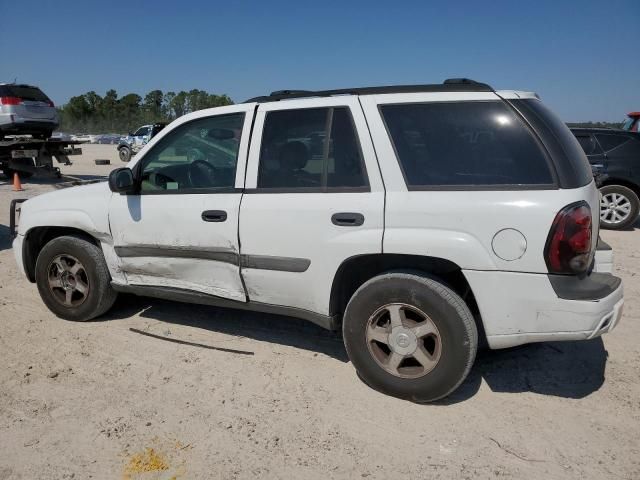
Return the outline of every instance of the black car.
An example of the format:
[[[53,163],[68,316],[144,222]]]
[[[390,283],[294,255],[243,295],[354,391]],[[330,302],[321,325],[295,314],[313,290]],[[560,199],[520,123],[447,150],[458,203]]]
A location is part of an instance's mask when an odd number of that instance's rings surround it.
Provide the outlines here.
[[[585,152],[594,171],[601,174],[604,179],[600,188],[602,194],[600,215],[602,228],[623,229],[633,224],[638,216],[640,205],[640,133],[611,129],[571,128],[574,134]]]

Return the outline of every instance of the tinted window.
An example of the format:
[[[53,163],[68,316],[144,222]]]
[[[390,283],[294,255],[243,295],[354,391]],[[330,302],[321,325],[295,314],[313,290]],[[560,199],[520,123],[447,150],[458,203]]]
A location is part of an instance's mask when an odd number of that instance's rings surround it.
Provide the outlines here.
[[[626,142],[631,139],[627,135],[603,134],[596,134],[596,137],[600,145],[605,152],[610,151]]]
[[[311,188],[323,189],[368,186],[359,144],[349,110],[345,106],[328,108],[300,109],[268,112],[265,119],[259,163],[258,188],[283,188],[288,189]]]
[[[162,138],[143,159],[141,192],[147,192],[226,188],[234,186],[238,151],[244,118],[244,113],[202,118],[180,125]]]
[[[600,153],[598,146],[593,136],[589,135],[581,134],[577,134],[576,138],[584,151],[586,155],[592,155]]]
[[[561,188],[574,188],[586,185],[593,181],[593,177],[590,165],[583,150],[575,137],[564,122],[560,119],[538,99],[509,100],[528,121],[541,139],[549,153],[555,166],[559,179]]]
[[[24,86],[14,85],[4,85],[2,88],[4,96],[10,96],[19,98],[24,100],[33,101],[49,102],[49,98],[39,89],[35,87]]]
[[[553,182],[544,154],[527,128],[511,110],[501,102],[463,102],[385,105],[380,108],[391,137],[407,183],[408,187],[472,185],[515,185],[522,184],[533,185],[552,184]]]

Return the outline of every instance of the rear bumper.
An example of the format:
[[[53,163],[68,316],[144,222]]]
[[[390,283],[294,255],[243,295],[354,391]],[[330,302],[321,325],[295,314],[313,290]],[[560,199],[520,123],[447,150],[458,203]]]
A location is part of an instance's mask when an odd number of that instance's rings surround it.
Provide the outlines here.
[[[59,123],[57,119],[53,119],[49,120],[45,119],[39,120],[34,120],[14,115],[0,115],[0,131],[9,134],[21,134],[38,133],[53,130],[58,127]]]
[[[592,299],[579,288],[572,289],[581,292],[578,299],[561,298],[554,288],[549,277],[544,274],[505,272],[473,271],[465,270],[464,274],[470,285],[479,307],[488,343],[491,349],[505,348],[532,342],[570,340],[584,340],[596,337],[612,330],[619,322],[623,309],[623,287],[619,279],[607,274],[591,275],[591,284],[584,286],[586,290],[592,289],[594,293]],[[504,292],[501,297],[496,292]]]

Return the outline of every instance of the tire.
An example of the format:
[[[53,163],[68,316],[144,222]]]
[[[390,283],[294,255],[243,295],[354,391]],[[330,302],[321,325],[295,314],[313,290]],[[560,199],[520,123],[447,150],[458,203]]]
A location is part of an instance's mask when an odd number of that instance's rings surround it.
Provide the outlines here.
[[[640,201],[635,192],[627,187],[619,185],[608,185],[600,188],[601,195],[600,216],[601,227],[606,229],[617,230],[625,229],[633,224],[637,219],[640,209]]]
[[[347,353],[362,380],[373,388],[390,395],[421,403],[431,402],[447,396],[461,384],[468,374],[475,359],[478,342],[478,332],[471,312],[460,296],[437,280],[417,274],[397,272],[376,276],[365,283],[354,293],[347,306],[343,320],[343,335]],[[386,344],[368,338],[370,325],[386,324],[385,316],[398,307],[403,314],[402,327],[391,329],[388,323],[384,329],[383,337],[389,333]],[[420,363],[417,356],[405,355],[409,350],[403,350],[404,357],[393,375],[382,364],[392,363],[391,356],[401,354],[392,350],[392,344],[398,349],[417,345],[413,355],[417,355],[420,349],[431,354],[428,362]],[[423,326],[434,332],[425,337],[406,340],[400,336],[407,330],[406,325],[416,328]],[[426,315],[427,319],[422,323],[415,322]],[[373,329],[379,334],[382,327],[377,326]],[[382,360],[387,350],[390,357]],[[395,342],[390,339],[394,336]]]
[[[120,160],[124,162],[129,162],[131,158],[131,149],[127,147],[122,147],[118,149],[119,155]]]
[[[117,293],[110,285],[110,275],[102,251],[95,245],[86,239],[78,236],[62,236],[52,240],[45,245],[38,256],[36,263],[36,282],[41,297],[47,307],[57,316],[66,320],[79,321],[87,321],[106,313],[112,306],[116,299]],[[70,300],[66,293],[73,289]],[[50,281],[58,285],[50,287]],[[84,294],[79,289],[83,284]],[[73,269],[80,263],[80,269]],[[67,267],[63,270],[60,266]]]

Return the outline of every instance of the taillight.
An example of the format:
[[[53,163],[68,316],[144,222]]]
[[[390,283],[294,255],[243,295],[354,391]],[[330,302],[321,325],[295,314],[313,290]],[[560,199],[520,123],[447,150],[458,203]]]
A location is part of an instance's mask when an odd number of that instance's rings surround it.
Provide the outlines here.
[[[21,99],[17,97],[6,96],[4,97],[0,97],[0,104],[3,105],[19,105],[22,103],[22,99]]]
[[[552,224],[547,240],[544,253],[547,266],[550,273],[567,274],[577,274],[586,272],[589,266],[592,241],[592,217],[590,208],[586,202],[579,202],[566,207],[557,214]]]
[[[47,100],[47,102],[50,107],[54,107],[55,106],[53,101],[49,100]]]

